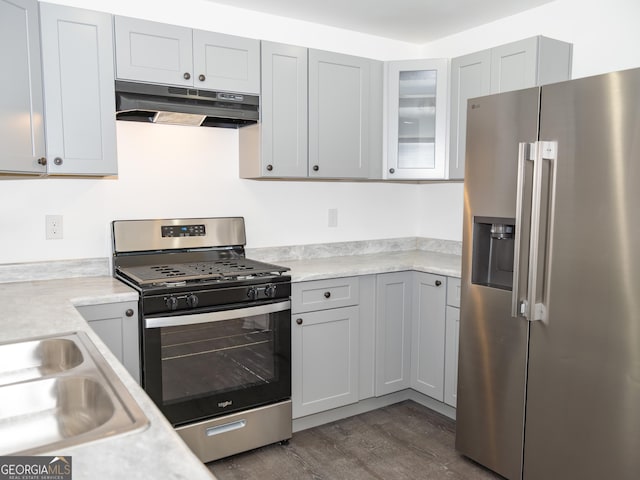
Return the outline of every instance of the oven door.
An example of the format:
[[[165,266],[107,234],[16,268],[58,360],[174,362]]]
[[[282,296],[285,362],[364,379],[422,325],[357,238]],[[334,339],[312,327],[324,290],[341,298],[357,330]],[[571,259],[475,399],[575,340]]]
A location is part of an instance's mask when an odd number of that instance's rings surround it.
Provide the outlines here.
[[[203,313],[143,318],[143,383],[144,389],[174,426],[287,399],[291,397],[291,327],[290,300]]]

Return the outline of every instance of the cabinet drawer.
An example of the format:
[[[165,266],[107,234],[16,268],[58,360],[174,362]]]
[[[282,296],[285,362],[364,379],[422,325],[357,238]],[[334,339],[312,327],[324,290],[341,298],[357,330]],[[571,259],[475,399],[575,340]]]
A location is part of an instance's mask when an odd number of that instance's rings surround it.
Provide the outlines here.
[[[358,277],[347,277],[343,278],[295,283],[292,284],[292,313],[298,313],[342,307],[349,306],[358,305],[359,301],[359,281]]]
[[[460,308],[461,279],[455,278],[449,277],[447,284],[447,305]]]

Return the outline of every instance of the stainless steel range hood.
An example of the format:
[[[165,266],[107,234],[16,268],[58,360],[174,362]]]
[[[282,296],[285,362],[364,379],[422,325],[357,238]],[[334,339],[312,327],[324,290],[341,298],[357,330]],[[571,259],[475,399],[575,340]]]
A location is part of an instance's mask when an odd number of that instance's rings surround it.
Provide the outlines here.
[[[235,128],[257,123],[259,119],[259,96],[235,93],[213,91],[190,88],[120,81],[115,81],[116,97],[116,118],[119,120],[184,125]]]

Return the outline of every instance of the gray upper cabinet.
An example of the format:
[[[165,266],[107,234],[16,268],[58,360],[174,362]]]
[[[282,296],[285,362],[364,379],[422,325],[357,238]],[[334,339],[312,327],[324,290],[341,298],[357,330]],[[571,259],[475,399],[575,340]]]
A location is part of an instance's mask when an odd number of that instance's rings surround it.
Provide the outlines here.
[[[111,175],[117,173],[116,138],[114,107],[114,81],[112,19],[109,14],[50,4],[40,3],[42,46],[42,60],[44,79],[47,165],[48,174],[81,175]]]
[[[537,36],[453,59],[451,66],[451,99],[450,142],[448,179],[462,179],[464,175],[464,167],[466,131],[467,99],[475,97],[531,87],[571,79],[572,44],[540,36]]]
[[[464,178],[464,168],[466,133],[466,117],[467,99],[491,94],[491,50],[485,50],[453,59],[451,65],[451,89],[450,104],[451,116],[450,131],[449,178]]]
[[[252,39],[198,30],[193,30],[194,86],[206,89],[249,93],[260,94],[260,41]]]
[[[256,40],[193,29],[132,18],[115,16],[116,72],[117,78],[135,81],[195,87],[214,90],[222,90],[258,94],[260,90],[260,41]]]
[[[572,54],[572,44],[541,36],[537,36],[491,49],[491,93],[499,93],[567,80],[571,78]]]
[[[12,173],[44,173],[46,169],[45,160],[45,140],[44,135],[42,81],[38,15],[38,2],[34,0],[0,0],[0,58],[3,68],[3,73],[0,77],[0,92],[4,92],[0,97],[0,171]]]
[[[387,126],[388,144],[385,178],[392,179],[445,179],[446,152],[447,147],[448,71],[448,59],[433,59],[431,60],[414,60],[387,62],[388,120]]]
[[[114,20],[116,59],[116,72],[117,78],[137,81],[188,86],[193,86],[193,70],[192,29],[132,18],[116,16]]]
[[[245,178],[381,178],[382,150],[382,62],[340,54],[262,41],[262,56],[261,124],[240,129],[240,177]]]
[[[261,51],[262,88],[261,99],[261,123],[241,128],[239,132],[240,166],[240,177],[245,178],[274,177],[306,177],[308,161],[307,104],[307,49],[303,47],[293,46],[263,41]]]
[[[317,178],[369,178],[369,151],[370,143],[369,134],[370,78],[371,60],[325,51],[309,50],[309,176]]]

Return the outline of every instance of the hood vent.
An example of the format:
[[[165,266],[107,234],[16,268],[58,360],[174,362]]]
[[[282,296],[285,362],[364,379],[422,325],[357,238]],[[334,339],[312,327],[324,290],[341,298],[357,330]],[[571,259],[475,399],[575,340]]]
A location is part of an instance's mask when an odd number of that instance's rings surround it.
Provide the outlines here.
[[[235,128],[257,123],[259,119],[259,96],[235,93],[201,90],[190,88],[116,81],[115,85],[116,95],[116,120],[146,122],[179,125],[203,126],[214,127]]]

